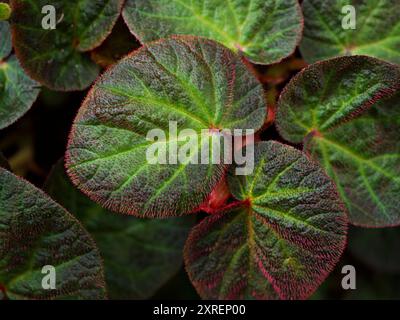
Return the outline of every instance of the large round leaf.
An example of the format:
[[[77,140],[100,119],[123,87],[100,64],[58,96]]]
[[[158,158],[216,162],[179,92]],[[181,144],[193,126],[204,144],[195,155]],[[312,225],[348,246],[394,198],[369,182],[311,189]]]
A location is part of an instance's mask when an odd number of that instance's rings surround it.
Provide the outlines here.
[[[319,285],[337,262],[344,248],[346,239],[347,219],[344,207],[332,183],[321,168],[296,149],[274,142],[264,142],[255,146],[255,172],[249,176],[229,176],[229,184],[235,197],[242,202],[236,207],[207,218],[194,228],[185,247],[185,261],[188,274],[202,298],[221,299],[298,299],[307,298]]]
[[[54,199],[77,217],[94,238],[98,246],[104,262],[106,280],[109,297],[113,299],[143,299],[151,297],[161,286],[179,270],[183,263],[182,253],[184,244],[190,229],[194,224],[194,216],[165,219],[140,219],[133,217],[118,215],[101,207],[86,197],[72,185],[64,171],[63,162],[59,161],[53,169],[46,183],[45,189]]]
[[[219,131],[223,129],[259,129],[264,122],[266,110],[262,87],[237,56],[221,45],[207,39],[182,36],[168,39],[141,48],[112,67],[96,82],[83,104],[74,122],[66,156],[66,165],[73,182],[85,193],[104,206],[116,211],[145,217],[181,215],[192,211],[202,203],[221,177],[226,166],[222,160],[220,164],[212,164],[211,153],[206,153],[209,165],[200,159],[201,150],[208,142],[212,151],[224,136]],[[174,164],[169,160],[175,145],[179,151],[187,143],[186,139],[178,139],[168,132],[176,123],[178,135],[185,133],[182,129],[192,129],[198,141],[188,160]],[[154,164],[145,156],[149,147],[161,147],[165,144],[172,151],[167,153],[167,164]],[[166,136],[155,142],[145,138],[151,129],[162,129]],[[205,139],[199,137],[202,130],[206,130]],[[221,158],[224,150],[220,147]]]
[[[193,0],[189,1],[183,0],[127,0],[123,13],[124,18],[131,30],[140,40],[147,42],[173,34],[189,34],[208,37],[222,43],[233,50],[237,50],[256,63],[268,64],[279,61],[292,53],[299,42],[302,34],[303,24],[301,11],[297,0],[224,0],[204,1]]]
[[[61,0],[55,0],[50,3],[46,0],[11,0],[13,12],[12,26],[14,45],[17,55],[23,67],[33,78],[49,88],[56,90],[82,90],[88,87],[95,79],[99,72],[99,68],[84,51],[90,50],[101,44],[110,32],[118,17],[122,8],[123,0],[83,0],[79,1]],[[49,4],[55,8],[57,24],[55,29],[46,28],[50,20],[48,16],[53,12],[42,9]],[[44,21],[46,29],[41,25]]]
[[[400,224],[400,213],[398,209],[400,205],[400,145],[398,133],[400,129],[400,94],[396,94],[389,100],[385,100],[400,90],[400,68],[373,58],[357,56],[338,58],[310,66],[294,78],[285,89],[278,104],[277,121],[278,128],[282,136],[289,141],[299,143],[303,141],[305,150],[312,153],[320,162],[335,181],[342,197],[350,211],[350,221],[356,225],[381,227]]]
[[[305,59],[311,63],[317,61],[337,56],[350,55],[367,55],[400,64],[400,22],[399,18],[400,4],[399,0],[303,0],[303,10],[305,17],[305,23],[304,36],[300,46],[301,52]],[[353,15],[355,23],[354,29],[350,24],[352,16]],[[350,6],[354,7],[354,12]]]
[[[12,50],[10,26],[8,22],[0,22],[0,98],[0,130],[12,124],[24,114],[30,108],[37,98],[40,91],[39,84],[28,77],[24,72],[15,56],[9,56]]]
[[[5,292],[7,298],[12,299],[101,299],[105,297],[104,280],[101,259],[94,242],[78,221],[41,191],[29,183],[17,177],[4,169],[0,168],[0,286]],[[43,289],[42,282],[49,271],[42,272],[44,266],[54,266],[56,274],[55,290]]]

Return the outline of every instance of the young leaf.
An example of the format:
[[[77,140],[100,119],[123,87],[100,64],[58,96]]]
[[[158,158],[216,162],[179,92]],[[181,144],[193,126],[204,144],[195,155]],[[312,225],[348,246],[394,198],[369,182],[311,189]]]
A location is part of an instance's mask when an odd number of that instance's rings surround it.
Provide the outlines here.
[[[207,218],[192,230],[185,248],[185,264],[190,277],[202,298],[213,299],[303,299],[308,297],[319,285],[337,262],[345,246],[347,225],[347,219],[344,207],[337,193],[334,185],[317,164],[311,161],[301,152],[291,147],[270,141],[257,144],[255,148],[255,172],[249,176],[228,176],[232,193],[242,204]]]
[[[100,299],[105,297],[104,281],[101,260],[95,244],[89,235],[75,219],[64,209],[54,202],[40,190],[4,169],[0,168],[0,288],[4,288],[7,299]],[[48,271],[43,272],[45,266],[53,266],[55,270],[55,290],[50,290],[45,286],[52,283],[43,278],[49,275]]]
[[[8,22],[4,21],[0,21],[0,40],[1,38],[0,45],[0,66],[1,64],[3,59],[9,56],[12,50],[11,34],[10,30],[10,26]]]
[[[304,36],[300,48],[303,57],[310,63],[337,56],[352,55],[367,55],[400,64],[400,21],[398,17],[400,10],[400,2],[396,0],[382,0],[378,1],[364,0],[303,0],[303,9],[305,20]]]
[[[400,68],[373,58],[361,56],[337,58],[312,65],[293,78],[282,94],[278,104],[277,125],[282,136],[289,141],[296,143],[304,142],[304,149],[318,159],[338,186],[339,191],[349,210],[351,222],[356,225],[381,227],[400,224],[399,200],[400,184],[400,145],[398,137],[400,118]],[[389,101],[384,99],[397,92]]]
[[[302,13],[297,0],[233,0],[227,1],[223,0],[205,1],[165,0],[127,0],[123,12],[123,16],[132,33],[145,43],[156,39],[175,34],[190,34],[200,36],[204,36],[222,43],[229,48],[240,52],[256,63],[269,64],[279,61],[293,53],[301,38],[303,26]]]
[[[10,27],[8,22],[0,22],[0,98],[0,129],[7,127],[13,123],[29,110],[37,98],[40,91],[39,84],[28,77],[24,72],[15,56],[8,57],[12,51]]]
[[[99,68],[85,52],[94,48],[101,44],[111,31],[113,26],[117,20],[122,8],[123,0],[112,0],[108,1],[98,0],[69,1],[65,0],[57,0],[51,1],[50,8],[48,0],[12,0],[13,20],[12,26],[14,45],[18,57],[23,67],[33,78],[51,89],[61,91],[82,90],[88,87],[95,79],[99,72]]]
[[[180,36],[157,42],[141,48],[112,67],[97,81],[89,93],[74,122],[66,155],[66,165],[73,182],[92,199],[112,210],[144,217],[183,215],[196,209],[206,198],[223,175],[226,164],[212,164],[211,153],[206,153],[207,164],[199,159],[204,141],[209,141],[210,149],[220,142],[222,136],[218,131],[222,129],[257,129],[262,126],[267,112],[261,85],[236,55],[218,43],[202,38]],[[183,129],[193,129],[198,140],[189,160],[175,164],[169,160],[174,154],[172,145],[178,145],[178,150],[187,143],[186,139],[179,139],[168,133],[174,121],[177,126],[179,135]],[[152,164],[146,155],[149,146],[161,146],[165,143],[171,152],[166,151],[166,164]],[[151,129],[161,129],[167,135],[156,142],[146,138]],[[201,130],[207,131],[207,139],[200,139]],[[208,137],[216,137],[210,143]]]
[[[91,59],[99,65],[104,68],[108,67],[115,63],[128,54],[132,51],[138,49],[140,45],[139,41],[131,34],[128,28],[124,22],[122,18],[120,18],[115,25],[111,33],[107,38],[101,45],[91,52]]]
[[[132,217],[117,215],[101,207],[86,197],[72,185],[64,171],[63,162],[59,161],[53,169],[46,183],[46,189],[50,196],[72,213],[80,220],[96,241],[104,262],[106,280],[109,297],[113,299],[143,299],[151,297],[161,286],[179,270],[182,264],[182,252],[184,244],[190,229],[194,223],[193,216],[168,219],[139,219]]]
[[[361,228],[351,228],[349,236],[349,250],[358,260],[363,262],[370,267],[377,271],[392,273],[400,273],[400,228],[371,229]]]

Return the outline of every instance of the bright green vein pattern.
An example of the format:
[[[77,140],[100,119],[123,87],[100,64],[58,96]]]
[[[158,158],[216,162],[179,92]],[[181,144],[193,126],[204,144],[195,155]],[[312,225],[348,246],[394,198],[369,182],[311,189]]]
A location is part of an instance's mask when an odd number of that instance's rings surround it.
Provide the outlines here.
[[[203,0],[128,0],[123,11],[124,18],[132,32],[144,43],[175,34],[182,34],[204,36],[222,43],[229,48],[243,53],[247,57],[256,63],[269,64],[279,61],[292,53],[300,40],[302,32],[302,14],[297,0],[215,0],[211,1]]]
[[[338,58],[311,66],[294,78],[290,84],[286,87],[278,105],[277,121],[279,130],[285,139],[297,143],[304,142],[304,149],[320,161],[337,185],[338,189],[350,212],[350,220],[354,225],[381,227],[400,224],[400,145],[399,140],[400,120],[400,69],[394,65],[372,58],[360,56]]]
[[[62,0],[11,0],[13,12],[12,26],[15,51],[22,65],[31,77],[50,88],[59,91],[65,91],[82,90],[88,87],[98,75],[100,69],[90,58],[88,54],[83,52],[91,50],[100,45],[108,35],[119,16],[122,8],[123,0],[82,0],[78,1]],[[42,22],[49,24],[49,17],[51,12],[42,13],[42,8],[49,4],[55,8],[56,20],[55,29],[49,29],[47,25],[43,29]]]
[[[400,1],[395,0],[303,0],[303,10],[305,18],[305,23],[304,36],[300,46],[301,52],[305,59],[310,63],[337,56],[350,55],[367,55],[400,64]],[[348,10],[342,13],[342,9],[349,5],[353,6],[355,10],[356,24],[356,29],[347,29],[343,28],[342,23],[343,18],[347,21]]]
[[[223,129],[259,129],[264,122],[266,110],[262,86],[244,65],[239,57],[223,46],[213,41],[200,38],[182,36],[168,39],[143,47],[121,61],[105,73],[93,87],[75,119],[66,156],[68,172],[74,183],[91,198],[109,209],[142,217],[175,216],[191,212],[204,201],[222,175],[225,168],[224,164],[201,163],[181,162],[174,164],[151,164],[146,157],[146,150],[156,143],[145,138],[151,129],[161,129],[166,133],[165,144],[182,146],[186,141],[179,141],[169,134],[170,122],[176,122],[178,130],[191,129],[198,135],[205,129],[209,137],[216,137],[216,141],[209,144],[213,147],[222,136],[217,131]],[[204,143],[199,139],[191,158],[198,158]],[[205,158],[211,158],[212,152]],[[225,152],[222,147],[219,153]]]

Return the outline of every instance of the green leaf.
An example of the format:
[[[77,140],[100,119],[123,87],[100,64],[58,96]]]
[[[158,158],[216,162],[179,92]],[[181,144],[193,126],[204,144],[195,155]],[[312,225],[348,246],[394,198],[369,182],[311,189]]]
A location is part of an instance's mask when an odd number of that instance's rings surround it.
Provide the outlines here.
[[[8,22],[0,22],[0,78],[0,130],[12,124],[28,111],[38,97],[40,90],[39,84],[28,77],[24,72],[15,56],[9,57],[12,50],[10,26]]]
[[[241,52],[248,58],[256,63],[269,64],[279,61],[293,53],[301,38],[303,26],[302,13],[297,0],[225,0],[203,1],[167,0],[127,0],[122,14],[132,33],[145,43],[174,34],[186,34],[200,36],[204,36],[222,43],[230,49]]]
[[[74,122],[66,155],[66,165],[73,182],[92,199],[114,211],[146,217],[183,215],[196,209],[206,198],[223,175],[226,164],[212,164],[209,154],[209,164],[196,164],[189,161],[199,159],[201,148],[208,141],[212,149],[223,137],[218,131],[224,129],[258,129],[263,125],[266,109],[262,86],[235,54],[212,40],[183,36],[163,40],[141,48],[112,67],[97,81],[89,93]],[[176,121],[178,132],[189,128],[196,132],[195,137],[201,134],[201,130],[206,130],[206,139],[199,139],[189,160],[176,164],[151,164],[145,155],[150,146],[159,146],[165,142],[168,148],[176,144],[180,147],[187,143],[186,139],[177,139],[168,133],[172,121]],[[166,132],[166,138],[155,142],[145,138],[149,131],[158,128]]]
[[[180,269],[183,260],[182,253],[184,244],[190,229],[194,224],[193,216],[168,219],[140,219],[132,217],[118,215],[100,207],[82,194],[72,185],[64,171],[63,162],[59,161],[53,169],[46,183],[46,189],[49,195],[77,217],[94,238],[98,246],[104,262],[106,280],[109,297],[113,299],[143,299],[151,297],[156,291]]]
[[[4,156],[2,152],[0,152],[0,167],[1,167],[5,169],[10,170],[10,168],[9,164],[7,160]]]
[[[233,170],[228,177],[229,184],[234,195],[241,203],[232,208],[207,218],[192,230],[185,248],[185,264],[190,277],[202,298],[211,299],[306,299],[318,287],[337,262],[345,246],[347,225],[346,213],[334,185],[317,164],[311,161],[301,152],[291,147],[270,141],[257,144],[255,148],[255,172],[249,176],[233,176]]]
[[[98,299],[105,298],[104,280],[101,259],[94,242],[78,221],[41,191],[29,183],[17,177],[4,169],[0,168],[0,287],[5,289],[6,297],[10,299]],[[42,285],[43,278],[49,273],[42,273],[43,266],[54,266],[56,273],[56,290],[45,290]]]
[[[0,47],[0,67],[2,62],[1,60],[9,56],[12,50],[11,34],[10,30],[10,26],[8,22],[4,21],[0,21],[0,40],[1,38]]]
[[[7,127],[24,115],[31,107],[38,97],[40,91],[40,87],[38,83],[27,76],[24,72],[15,56],[11,56],[7,61],[0,62],[0,129]]]
[[[117,62],[132,51],[137,49],[141,46],[139,42],[130,32],[128,28],[121,17],[117,22],[113,29],[111,34],[107,38],[101,45],[91,52],[91,59],[99,65],[104,68],[108,67],[113,64]]]
[[[11,10],[10,6],[6,3],[0,3],[0,21],[4,20],[8,20],[10,18],[11,14]]]
[[[336,182],[338,189],[350,212],[350,221],[356,225],[381,227],[400,224],[399,200],[400,184],[400,145],[398,137],[400,118],[400,68],[373,58],[361,56],[342,57],[312,65],[296,76],[285,89],[278,104],[277,125],[281,134],[286,140],[296,143],[304,142],[304,149],[312,154],[325,168],[332,179]],[[396,93],[390,100],[384,101]]]
[[[358,260],[363,262],[372,269],[383,272],[392,273],[400,273],[400,228],[371,229],[361,228],[351,228],[349,236],[349,250]]]
[[[337,56],[350,55],[367,55],[400,64],[400,21],[398,17],[400,10],[400,2],[397,0],[317,0],[303,0],[303,10],[305,18],[305,23],[304,36],[300,46],[301,53],[306,60],[310,63]],[[350,11],[346,10],[349,5],[353,6],[355,10],[355,29],[348,28],[347,24]],[[344,22],[346,28],[343,28],[342,21]]]
[[[13,18],[12,27],[15,51],[24,68],[33,78],[51,89],[61,91],[82,90],[88,87],[95,79],[99,72],[99,68],[90,58],[89,54],[83,52],[93,49],[101,44],[111,31],[113,26],[117,20],[122,8],[123,0],[87,0],[77,1],[55,0],[50,3],[55,7],[57,24],[55,29],[46,29],[42,28],[42,22],[48,23],[49,12],[42,13],[43,7],[50,4],[47,0],[12,0]]]

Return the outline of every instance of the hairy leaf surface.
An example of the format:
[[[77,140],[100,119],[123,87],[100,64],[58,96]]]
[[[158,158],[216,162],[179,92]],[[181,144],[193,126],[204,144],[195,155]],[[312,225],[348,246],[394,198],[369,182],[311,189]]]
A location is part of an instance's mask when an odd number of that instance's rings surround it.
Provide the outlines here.
[[[4,20],[8,20],[9,19],[11,14],[11,10],[10,6],[6,3],[2,2],[0,2],[0,21]]]
[[[300,40],[302,32],[303,24],[301,11],[297,0],[228,0],[201,1],[169,0],[127,0],[123,13],[124,18],[132,32],[144,43],[175,34],[188,34],[207,37],[220,42],[229,48],[240,52],[256,63],[269,64],[279,61],[292,53]]]
[[[23,67],[33,78],[51,89],[63,91],[82,90],[88,87],[95,79],[99,72],[99,68],[84,51],[88,51],[100,45],[110,32],[118,17],[122,8],[123,0],[84,0],[78,1],[56,0],[50,2],[46,0],[12,0],[13,18],[12,28],[14,44],[17,55]],[[43,10],[46,5],[55,7],[57,24],[55,29],[45,29],[41,23],[49,24],[49,11]]]
[[[7,160],[4,156],[2,152],[0,152],[0,167],[4,168],[5,169],[9,170],[10,168],[9,164]]]
[[[278,104],[277,123],[281,135],[289,141],[296,143],[304,142],[304,149],[320,161],[337,185],[338,189],[350,212],[350,221],[356,225],[381,227],[400,224],[400,213],[398,209],[400,205],[400,146],[398,133],[400,128],[400,68],[373,58],[361,56],[338,58],[312,65],[293,79],[285,89]]]
[[[166,219],[140,219],[133,217],[119,215],[104,209],[89,199],[73,186],[64,171],[63,162],[59,161],[53,169],[46,183],[45,189],[54,199],[77,217],[94,238],[98,246],[104,262],[106,280],[109,297],[113,299],[145,299],[150,297],[168,280],[180,269],[183,260],[182,255],[183,246],[190,229],[194,224],[194,216]]]
[[[29,78],[24,72],[14,55],[10,56],[12,48],[10,27],[8,22],[0,22],[0,105],[0,130],[12,124],[28,111],[37,98],[40,91],[39,83]]]
[[[107,38],[101,45],[91,52],[91,59],[99,65],[104,68],[105,68],[115,63],[128,54],[132,51],[137,49],[141,46],[139,42],[130,32],[127,26],[121,17],[117,22],[114,27],[111,33]]]
[[[211,148],[220,143],[222,138],[221,129],[259,129],[265,120],[266,108],[261,85],[236,55],[218,43],[206,39],[182,36],[163,40],[141,48],[112,67],[96,82],[75,119],[66,155],[66,165],[70,176],[75,184],[92,199],[115,211],[145,217],[181,215],[192,211],[202,203],[221,177],[226,166],[222,158],[221,164],[212,164],[211,153],[206,153],[209,164],[201,164],[199,160],[202,147],[208,141]],[[174,137],[169,131],[172,122],[176,122],[178,134],[183,134],[182,129],[192,129],[198,138],[202,130],[206,130],[207,139],[199,139],[193,153],[187,161],[171,164],[169,156],[175,153],[167,151],[167,164],[152,164],[145,155],[150,146],[157,147],[164,143],[172,150],[176,145],[179,151],[188,139]],[[165,133],[165,139],[154,141],[145,138],[151,129],[162,129]],[[222,157],[223,147],[213,152]]]
[[[399,0],[303,0],[303,10],[305,18],[305,23],[304,36],[300,46],[301,52],[305,59],[310,63],[337,56],[350,55],[366,55],[371,56],[400,64],[400,22],[399,18],[400,4]],[[355,29],[347,27],[349,20],[349,5],[354,7],[355,13]]]
[[[291,147],[272,141],[257,144],[255,150],[255,170],[251,176],[229,176],[229,184],[235,197],[243,202],[237,206],[207,218],[193,229],[185,247],[185,261],[187,270],[192,281],[202,297],[210,299],[303,299],[308,297],[319,285],[337,262],[345,246],[347,223],[345,210],[334,185],[317,164],[311,161],[301,152]]]
[[[0,61],[10,55],[12,48],[11,36],[10,27],[9,23],[5,21],[0,21],[0,40],[1,38],[0,45]]]
[[[35,81],[29,78],[21,67],[15,56],[11,56],[8,60],[0,62],[0,129],[7,127],[24,115],[31,107],[36,100],[40,92],[40,85]]]
[[[21,179],[4,169],[0,168],[0,287],[4,288],[6,297],[10,299],[100,299],[105,298],[104,280],[101,259],[94,242],[78,221],[41,191],[29,183]],[[49,265],[55,267],[56,275],[56,290],[45,290],[42,286],[42,280],[49,272],[42,274],[42,268]]]

